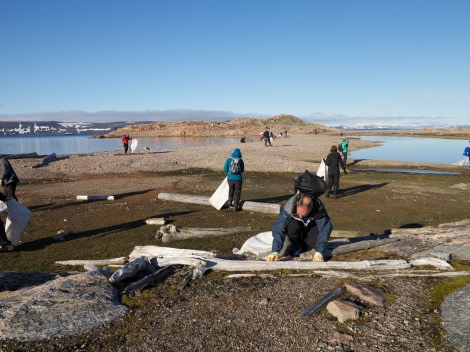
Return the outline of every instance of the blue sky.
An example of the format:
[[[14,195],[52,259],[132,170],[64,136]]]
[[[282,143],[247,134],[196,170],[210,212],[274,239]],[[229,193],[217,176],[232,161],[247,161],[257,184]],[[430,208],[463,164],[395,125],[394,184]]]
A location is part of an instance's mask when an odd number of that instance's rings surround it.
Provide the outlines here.
[[[36,119],[77,120],[143,120],[228,119],[236,117],[268,117],[282,113],[291,114],[309,121],[333,125],[343,123],[412,123],[450,125],[470,123],[470,1],[466,0],[383,0],[332,1],[316,0],[187,0],[112,0],[0,0],[0,120]]]

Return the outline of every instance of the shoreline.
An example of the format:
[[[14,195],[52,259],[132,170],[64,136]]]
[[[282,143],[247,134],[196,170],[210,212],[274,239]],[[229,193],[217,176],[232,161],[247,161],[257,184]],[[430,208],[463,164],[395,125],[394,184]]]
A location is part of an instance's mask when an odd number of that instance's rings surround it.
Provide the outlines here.
[[[225,161],[231,154],[234,148],[240,148],[245,162],[246,172],[302,172],[306,170],[316,172],[322,159],[328,155],[331,145],[336,145],[339,141],[338,136],[324,135],[297,135],[286,138],[279,138],[275,139],[272,147],[266,147],[261,140],[245,143],[172,148],[163,149],[147,152],[141,149],[136,153],[125,154],[121,151],[95,152],[83,154],[71,154],[57,155],[57,159],[44,166],[36,167],[41,161],[35,158],[11,159],[12,164],[21,180],[52,178],[59,176],[75,177],[87,174],[93,175],[110,173],[121,174],[144,172],[166,172],[197,168],[201,169],[222,170]],[[417,168],[425,168],[429,167],[441,169],[457,168],[456,166],[444,164],[398,161],[372,160],[357,160],[350,158],[348,165],[354,164],[362,167],[405,166]],[[358,139],[352,139],[350,143],[350,151],[371,147],[379,144],[372,141],[365,141]]]

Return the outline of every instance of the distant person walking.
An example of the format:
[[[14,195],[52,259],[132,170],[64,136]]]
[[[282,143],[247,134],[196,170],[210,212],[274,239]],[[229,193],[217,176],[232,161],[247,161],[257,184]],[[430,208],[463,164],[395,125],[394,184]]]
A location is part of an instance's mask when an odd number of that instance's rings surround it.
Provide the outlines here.
[[[236,148],[231,155],[231,157],[227,158],[224,165],[224,171],[227,176],[227,180],[229,185],[229,192],[228,203],[229,207],[233,206],[233,211],[241,211],[240,202],[242,187],[242,175],[244,171],[244,163],[240,149]]]
[[[347,138],[343,137],[342,136],[341,146],[341,150],[343,157],[344,165],[347,166],[347,157],[348,153],[349,141]]]
[[[7,251],[11,251],[15,248],[14,247],[11,242],[6,235],[5,226],[2,220],[0,218],[0,252]],[[7,203],[10,198],[7,198],[4,194],[0,192],[0,200]]]
[[[130,134],[124,134],[122,137],[122,142],[124,150],[124,153],[127,154],[129,146],[129,140],[133,140],[132,139],[129,135]]]
[[[264,138],[265,146],[272,146],[270,139],[270,133],[267,127],[266,128],[264,132]]]
[[[16,196],[16,188],[19,180],[15,171],[6,156],[0,156],[0,185],[2,185],[4,189],[4,193],[7,198],[13,198],[16,200],[18,200]]]
[[[466,155],[466,160],[465,165],[468,165],[470,160],[470,146],[467,146],[464,151],[463,154],[465,157]],[[469,142],[470,144],[470,141]]]
[[[330,152],[324,162],[328,167],[328,187],[326,197],[329,198],[332,187],[334,187],[334,197],[336,200],[339,186],[340,172],[340,165],[346,175],[347,173],[346,168],[341,156],[337,151],[337,146],[334,145],[330,148]]]

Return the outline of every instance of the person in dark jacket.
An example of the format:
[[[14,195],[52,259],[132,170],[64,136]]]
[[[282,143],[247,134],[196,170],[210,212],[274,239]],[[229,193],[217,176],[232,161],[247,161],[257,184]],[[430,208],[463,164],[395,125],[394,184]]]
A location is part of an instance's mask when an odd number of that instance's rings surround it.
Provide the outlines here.
[[[272,253],[264,259],[267,261],[277,261],[287,236],[289,240],[285,253],[292,256],[297,256],[301,253],[315,249],[313,261],[321,262],[325,260],[323,255],[327,245],[328,240],[333,229],[331,221],[323,204],[318,198],[301,192],[296,192],[286,203],[272,228],[273,243],[272,244]]]
[[[5,156],[0,156],[0,183],[4,188],[4,194],[9,198],[13,198],[16,200],[18,200],[16,196],[16,189],[19,179],[15,171],[9,161]]]
[[[267,127],[264,132],[264,138],[265,146],[270,145],[268,146],[272,146],[272,144],[270,138],[270,133]]]
[[[7,238],[5,230],[5,226],[2,220],[0,218],[0,251],[10,251],[14,249],[14,247],[8,238]],[[10,198],[6,196],[2,193],[0,191],[0,200],[7,203]]]
[[[229,195],[228,204],[230,207],[233,206],[233,211],[241,211],[240,202],[242,187],[242,175],[244,171],[244,164],[241,152],[239,148],[236,148],[231,155],[231,157],[227,158],[224,165],[224,171],[227,176],[227,180],[229,185]]]
[[[334,185],[334,198],[337,198],[337,192],[339,187],[340,171],[340,165],[346,175],[347,173],[346,168],[341,156],[337,151],[337,146],[333,145],[330,150],[330,152],[324,162],[328,167],[328,187],[326,195],[327,199],[329,196],[332,188]]]

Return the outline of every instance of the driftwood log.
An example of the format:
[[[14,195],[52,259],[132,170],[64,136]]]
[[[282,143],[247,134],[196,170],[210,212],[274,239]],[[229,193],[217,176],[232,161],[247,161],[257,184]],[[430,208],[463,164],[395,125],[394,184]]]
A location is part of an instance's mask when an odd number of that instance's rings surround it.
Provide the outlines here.
[[[149,258],[145,256],[142,256],[132,261],[129,265],[128,265],[117,270],[113,273],[109,279],[110,283],[114,283],[122,281],[127,278],[133,277],[139,272],[143,271],[147,271],[153,273],[157,270],[151,263]]]
[[[76,198],[78,200],[115,200],[115,197],[113,196],[95,196],[81,195],[77,195]]]
[[[234,234],[242,232],[248,232],[254,229],[250,227],[242,227],[220,228],[184,228],[176,226],[172,224],[168,224],[161,227],[157,233],[156,232],[155,238],[159,239],[161,238],[163,243],[170,243],[176,241],[194,238],[201,238],[213,236],[218,236]]]
[[[344,287],[341,287],[334,290],[313,304],[302,311],[298,314],[302,317],[308,317],[312,315],[318,311],[330,301],[335,298],[339,296],[343,293],[345,289]]]
[[[5,156],[9,159],[17,159],[34,158],[38,158],[43,157],[45,156],[40,156],[35,152],[31,153],[13,154],[9,154]]]
[[[158,198],[163,200],[167,200],[179,202],[196,204],[212,206],[208,199],[211,197],[182,194],[164,193],[159,193]],[[247,201],[242,201],[240,204],[241,209],[247,211],[251,211],[272,214],[280,214],[280,205],[278,204],[257,202]]]
[[[338,261],[320,262],[284,261],[271,262],[251,260],[233,260],[218,258],[211,252],[197,251],[155,246],[136,246],[129,256],[129,260],[131,261],[143,256],[150,257],[156,257],[160,261],[171,257],[176,262],[186,257],[200,259],[206,263],[205,267],[209,269],[220,271],[264,271],[281,270],[285,269],[296,270],[331,269],[356,270],[397,270],[410,268],[411,264],[404,260],[382,260],[347,262]]]
[[[145,223],[149,225],[164,225],[166,221],[165,218],[149,218],[145,220]]]
[[[121,265],[125,264],[128,258],[126,257],[120,257],[118,258],[107,259],[95,260],[73,260],[61,261],[57,261],[54,263],[60,265],[83,266],[87,265],[92,266],[96,266],[117,265]]]
[[[332,250],[331,254],[334,256],[342,254],[350,253],[351,252],[365,250],[376,247],[396,242],[400,240],[399,238],[386,238],[384,239],[379,239],[359,241],[354,243],[346,244],[339,246]]]
[[[139,289],[160,279],[165,276],[171,267],[172,266],[167,266],[169,267],[164,267],[149,275],[148,275],[141,279],[129,285],[124,289],[122,293],[125,294]]]

